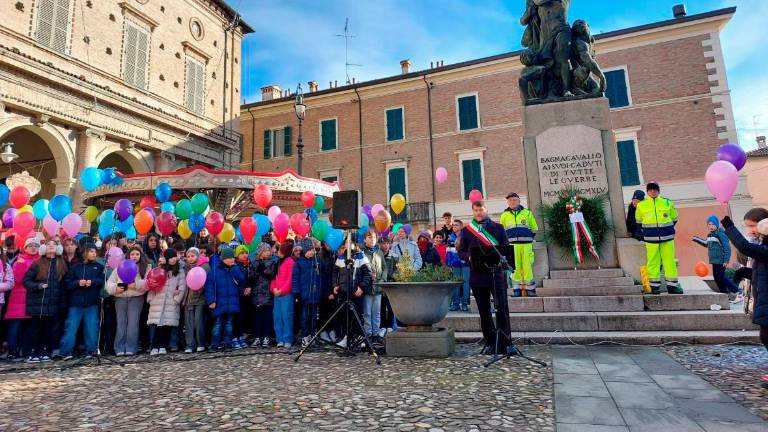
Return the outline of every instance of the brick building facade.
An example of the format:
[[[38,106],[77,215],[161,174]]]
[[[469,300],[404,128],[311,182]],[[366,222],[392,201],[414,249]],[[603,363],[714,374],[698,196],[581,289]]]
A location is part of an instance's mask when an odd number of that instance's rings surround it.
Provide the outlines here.
[[[491,211],[497,216],[506,205],[504,197],[509,191],[527,192],[522,147],[522,107],[517,82],[521,67],[518,51],[451,65],[438,64],[428,69],[411,73],[409,60],[402,63],[402,75],[321,90],[310,81],[310,92],[305,94],[306,114],[303,130],[305,148],[304,175],[339,180],[342,188],[362,190],[364,203],[386,203],[393,192],[404,192],[410,205],[408,219],[427,225],[445,210],[465,219],[471,214],[467,198],[470,189],[480,189],[488,200]],[[608,77],[612,121],[619,155],[625,199],[629,201],[633,191],[652,179],[662,184],[663,194],[675,200],[681,209],[680,242],[687,245],[692,234],[701,232],[707,214],[724,212],[707,191],[703,181],[704,172],[713,159],[719,145],[737,140],[719,34],[736,10],[729,8],[597,35],[598,61]],[[293,97],[270,85],[262,89],[263,101],[241,106],[244,145],[241,169],[276,171],[296,168],[297,119],[293,110]],[[736,215],[748,208],[751,203],[744,179],[731,208]],[[433,178],[436,167],[445,167],[449,174],[447,183],[437,184]],[[691,270],[697,257],[682,253],[681,268]]]
[[[0,2],[0,127],[0,143],[14,143],[13,150],[21,157],[12,165],[11,172],[26,170],[40,181],[42,188],[39,198],[74,191],[80,171],[87,166],[113,166],[126,173],[175,169],[197,163],[223,168],[236,166],[240,158],[239,108],[240,88],[240,45],[244,34],[254,31],[222,0],[108,0],[7,0]]]

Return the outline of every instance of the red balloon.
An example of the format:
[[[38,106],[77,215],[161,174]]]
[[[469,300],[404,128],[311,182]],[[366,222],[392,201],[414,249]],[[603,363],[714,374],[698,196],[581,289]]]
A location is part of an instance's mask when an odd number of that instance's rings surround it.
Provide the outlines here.
[[[29,190],[25,187],[21,186],[16,186],[11,192],[9,196],[9,200],[11,204],[14,208],[18,209],[28,204],[30,198],[30,194]]]
[[[157,202],[155,197],[153,196],[144,196],[140,201],[139,205],[139,209],[152,208],[156,207],[157,206]]]
[[[709,275],[709,267],[705,262],[701,261],[699,261],[695,266],[695,273],[700,277],[705,277]]]
[[[256,187],[253,193],[253,198],[257,205],[263,208],[268,208],[272,200],[272,192],[270,186],[265,184],[261,184]]]
[[[307,235],[311,229],[311,223],[309,219],[306,214],[302,213],[298,213],[291,216],[290,221],[290,225],[292,230],[298,235],[302,237]]]
[[[33,231],[35,224],[35,219],[34,215],[30,212],[24,212],[22,213],[18,213],[14,218],[14,223],[13,227],[17,233],[26,238],[27,235]]]
[[[165,270],[160,267],[156,267],[151,269],[147,275],[146,286],[149,291],[157,292],[161,291],[165,284],[167,280],[167,274]]]
[[[283,242],[287,237],[290,223],[290,219],[286,213],[279,213],[275,218],[273,224],[274,233],[279,242]]]
[[[483,199],[483,193],[476,189],[474,189],[470,191],[469,195],[469,199],[471,203],[473,203],[479,201]]]
[[[157,218],[155,223],[157,230],[161,235],[165,236],[169,236],[175,229],[178,221],[176,216],[171,212],[166,211],[161,213]]]
[[[302,202],[306,209],[307,208],[311,208],[314,206],[315,200],[315,194],[310,191],[306,191],[302,193],[301,198]]]
[[[257,224],[255,220],[251,217],[247,217],[242,219],[239,226],[240,232],[246,244],[250,244],[257,231]]]
[[[222,230],[225,224],[224,217],[221,213],[215,212],[210,212],[205,219],[205,226],[209,233],[213,236],[218,235]]]

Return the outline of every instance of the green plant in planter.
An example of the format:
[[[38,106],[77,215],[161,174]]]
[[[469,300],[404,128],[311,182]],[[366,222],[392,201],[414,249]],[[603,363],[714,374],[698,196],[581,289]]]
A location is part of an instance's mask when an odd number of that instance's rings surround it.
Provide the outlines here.
[[[437,282],[462,281],[462,278],[454,275],[450,268],[443,266],[426,265],[419,271],[415,271],[411,263],[409,254],[404,252],[396,267],[396,271],[394,278],[396,282],[417,282],[421,283],[430,282]]]
[[[570,254],[573,249],[574,243],[571,224],[569,217],[570,213],[566,208],[567,202],[578,192],[573,189],[564,189],[559,194],[557,201],[550,205],[542,205],[541,212],[546,228],[544,239],[545,243],[562,248],[564,256]],[[582,202],[581,211],[584,215],[585,221],[591,231],[595,248],[599,250],[605,242],[607,235],[614,227],[605,215],[604,207],[607,200],[607,194],[602,194],[594,197],[588,197],[580,196]],[[582,250],[588,250],[588,244],[582,235],[581,242]]]

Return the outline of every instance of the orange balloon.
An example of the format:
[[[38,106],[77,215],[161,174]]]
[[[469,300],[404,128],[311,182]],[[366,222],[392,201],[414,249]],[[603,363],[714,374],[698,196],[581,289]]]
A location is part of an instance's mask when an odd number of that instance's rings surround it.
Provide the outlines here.
[[[705,277],[709,275],[709,266],[705,263],[706,262],[700,261],[695,265],[695,273],[700,277]]]
[[[154,223],[154,219],[152,215],[149,211],[142,209],[144,210],[139,211],[134,218],[134,225],[138,233],[143,235],[148,233],[151,230]]]
[[[391,215],[385,210],[380,210],[374,217],[374,223],[376,228],[379,233],[383,233],[390,226],[391,222]]]

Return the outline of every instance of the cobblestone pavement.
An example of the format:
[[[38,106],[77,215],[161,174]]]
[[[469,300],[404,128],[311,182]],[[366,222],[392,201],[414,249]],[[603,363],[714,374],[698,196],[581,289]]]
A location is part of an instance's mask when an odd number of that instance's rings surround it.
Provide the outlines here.
[[[768,421],[768,390],[761,385],[760,378],[763,374],[768,374],[768,351],[762,346],[677,346],[665,348],[665,351],[677,361],[746,407],[755,415]]]
[[[193,361],[173,361],[170,356],[161,360],[144,356],[123,367],[113,365],[79,367],[61,370],[58,363],[38,366],[33,370],[11,371],[8,363],[0,376],[0,431],[31,431],[248,430],[331,430],[336,431],[381,430],[404,431],[479,430],[554,431],[552,369],[517,360],[505,360],[485,370],[481,365],[488,357],[475,354],[477,346],[460,344],[458,354],[450,359],[426,359],[384,358],[379,367],[365,353],[349,359],[326,351],[308,353],[297,363],[287,354],[270,354],[257,350],[243,350],[226,357],[204,354]],[[550,350],[546,347],[529,347],[526,353],[551,364]],[[172,358],[190,359],[180,353]]]

